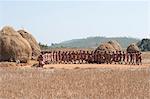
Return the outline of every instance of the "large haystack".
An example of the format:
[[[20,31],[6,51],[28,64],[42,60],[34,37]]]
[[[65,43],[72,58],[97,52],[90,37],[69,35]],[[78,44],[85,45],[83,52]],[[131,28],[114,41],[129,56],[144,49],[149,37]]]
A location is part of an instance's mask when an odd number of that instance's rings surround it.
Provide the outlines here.
[[[98,47],[97,47],[95,51],[96,51],[105,52],[103,51],[111,52],[115,51],[115,50],[111,44],[107,43],[104,43],[102,44]]]
[[[116,51],[121,51],[122,49],[122,48],[118,42],[113,40],[107,42],[110,44],[111,44]]]
[[[20,62],[27,62],[30,58],[31,60],[32,50],[30,44],[16,31],[11,27],[7,26],[5,26],[0,32],[0,61],[5,61],[14,60],[12,61],[20,60]]]
[[[39,45],[34,37],[29,33],[24,30],[19,30],[18,32],[20,33],[22,37],[28,41],[32,49],[32,59],[37,59],[37,58],[40,54],[41,50]]]
[[[140,50],[137,45],[133,43],[134,44],[130,44],[127,48],[127,52],[131,53],[129,52],[135,52],[140,51]]]
[[[122,49],[120,45],[117,41],[109,41],[105,43],[104,43],[97,47],[95,51],[103,51],[104,52],[105,51],[110,52],[117,51],[121,51]]]

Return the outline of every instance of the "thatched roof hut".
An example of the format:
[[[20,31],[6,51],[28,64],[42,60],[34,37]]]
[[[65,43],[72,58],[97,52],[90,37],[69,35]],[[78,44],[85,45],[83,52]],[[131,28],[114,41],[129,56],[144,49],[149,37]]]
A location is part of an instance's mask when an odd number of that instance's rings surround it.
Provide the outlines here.
[[[36,40],[31,34],[24,30],[18,30],[18,33],[20,33],[22,37],[28,41],[32,49],[32,59],[38,59],[36,58],[40,55],[41,51],[40,47]]]
[[[14,60],[12,61],[20,60],[20,62],[27,62],[30,58],[31,60],[32,50],[30,44],[16,31],[11,27],[7,26],[5,26],[0,32],[0,61],[5,61]]]
[[[140,50],[137,45],[133,43],[134,44],[130,44],[127,48],[127,52],[130,52],[128,53],[132,52],[136,52],[140,51]]]

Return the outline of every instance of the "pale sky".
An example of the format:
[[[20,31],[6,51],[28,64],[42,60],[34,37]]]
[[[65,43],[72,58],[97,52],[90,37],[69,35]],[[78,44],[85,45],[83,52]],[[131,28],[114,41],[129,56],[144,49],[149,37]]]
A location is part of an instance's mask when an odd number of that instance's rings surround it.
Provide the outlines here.
[[[4,0],[0,0],[0,26],[1,28],[6,25],[12,26],[16,29],[24,28],[34,35],[36,39],[40,42],[50,45],[53,43],[58,43],[62,41],[81,38],[84,38],[92,36],[96,36],[117,37],[128,37],[141,38],[139,39],[146,38],[150,38],[150,5],[148,1],[144,0],[122,0],[118,1],[112,0],[107,0],[103,1],[101,0],[97,1],[83,0],[75,0],[77,1],[69,0],[71,1],[58,0],[54,1],[50,0],[31,0],[33,1],[28,0],[24,1]]]

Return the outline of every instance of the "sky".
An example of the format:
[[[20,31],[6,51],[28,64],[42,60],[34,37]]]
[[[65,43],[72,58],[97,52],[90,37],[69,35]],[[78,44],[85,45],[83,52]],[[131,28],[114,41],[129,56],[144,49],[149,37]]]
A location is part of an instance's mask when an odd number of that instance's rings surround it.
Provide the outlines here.
[[[101,0],[97,1],[85,0],[75,0],[77,1],[72,0],[68,1],[60,0],[51,1],[53,0],[25,0],[21,1],[17,0],[16,1],[12,0],[0,0],[0,29],[6,25],[14,27],[16,30],[20,29],[24,29],[31,33],[37,40],[39,42],[46,44],[51,45],[51,43],[57,43],[68,40],[75,39],[97,36],[114,37],[130,37],[142,39],[143,38],[150,38],[150,2],[147,0],[104,0],[106,1]]]

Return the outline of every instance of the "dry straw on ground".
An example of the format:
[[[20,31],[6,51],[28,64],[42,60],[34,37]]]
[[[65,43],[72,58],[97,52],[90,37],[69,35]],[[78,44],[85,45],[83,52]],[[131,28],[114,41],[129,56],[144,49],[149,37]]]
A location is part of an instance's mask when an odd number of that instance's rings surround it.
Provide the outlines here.
[[[121,69],[111,68],[106,66],[105,68],[89,69],[68,69],[70,70],[62,69],[44,69],[40,68],[36,69],[22,68],[0,68],[0,98],[5,99],[13,99],[11,98],[20,99],[40,99],[38,98],[45,99],[149,99],[150,95],[149,93],[150,91],[150,86],[149,79],[150,81],[149,67],[144,68],[133,68],[136,66],[125,68],[127,69]]]

